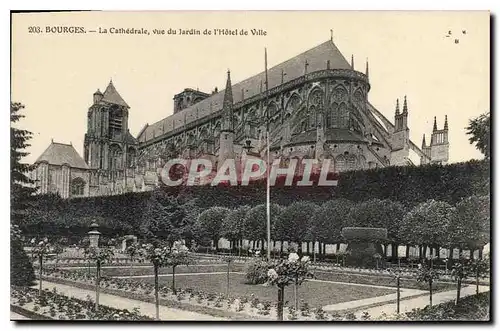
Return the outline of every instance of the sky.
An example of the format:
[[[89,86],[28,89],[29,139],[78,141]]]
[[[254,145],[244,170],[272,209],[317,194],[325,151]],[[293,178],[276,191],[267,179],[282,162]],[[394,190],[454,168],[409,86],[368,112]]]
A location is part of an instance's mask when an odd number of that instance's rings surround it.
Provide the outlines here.
[[[450,163],[483,157],[468,141],[465,128],[469,121],[490,109],[490,12],[472,11],[399,12],[395,11],[361,12],[307,11],[241,12],[90,12],[13,14],[12,22],[12,64],[11,99],[24,104],[26,118],[16,125],[34,132],[26,162],[34,162],[52,141],[73,144],[78,152],[83,156],[83,141],[86,130],[87,112],[92,102],[93,93],[99,88],[103,92],[110,80],[130,107],[128,128],[135,137],[147,122],[151,124],[173,113],[173,96],[188,87],[210,92],[215,88],[225,89],[226,70],[230,69],[233,84],[261,72],[264,67],[264,48],[267,47],[269,68],[330,39],[333,28],[333,41],[348,60],[354,55],[355,69],[364,72],[366,59],[369,59],[371,89],[368,96],[369,102],[393,122],[396,98],[408,97],[410,138],[420,147],[424,132],[429,143],[434,115],[437,119],[438,128],[442,128],[447,114],[449,123]],[[175,29],[262,29],[268,33],[264,36],[153,35],[152,29]],[[75,34],[52,34],[44,32],[47,27],[73,26],[93,30],[116,28],[150,29],[152,35],[126,35],[93,33]],[[30,27],[40,27],[43,33],[30,33]],[[451,29],[452,37],[445,37]]]

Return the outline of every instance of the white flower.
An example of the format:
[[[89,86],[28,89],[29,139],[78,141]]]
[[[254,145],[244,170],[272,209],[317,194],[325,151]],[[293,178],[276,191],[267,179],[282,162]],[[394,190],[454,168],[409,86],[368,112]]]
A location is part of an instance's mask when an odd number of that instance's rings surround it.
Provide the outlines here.
[[[301,262],[306,263],[310,261],[310,260],[309,256],[303,256],[301,260]]]
[[[288,259],[289,262],[295,262],[299,260],[299,258],[298,254],[294,253],[290,253]]]
[[[273,269],[269,269],[267,274],[269,278],[274,279],[276,279],[278,276],[277,272]]]
[[[422,268],[422,264],[418,263],[420,264],[417,265],[419,270],[420,269]]]
[[[35,238],[32,238],[31,243],[34,244],[35,242]]]

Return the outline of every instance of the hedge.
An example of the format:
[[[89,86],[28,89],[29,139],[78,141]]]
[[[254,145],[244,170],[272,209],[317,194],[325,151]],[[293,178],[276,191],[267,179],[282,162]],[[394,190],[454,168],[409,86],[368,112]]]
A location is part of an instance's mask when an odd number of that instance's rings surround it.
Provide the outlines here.
[[[444,165],[435,165],[392,167],[346,172],[338,175],[338,185],[334,187],[316,186],[307,187],[278,185],[271,188],[271,201],[282,206],[287,206],[296,201],[313,201],[318,204],[333,198],[344,198],[357,202],[375,198],[399,201],[409,208],[428,199],[442,200],[454,205],[463,198],[474,194],[489,195],[490,165],[488,161],[471,160],[467,162]],[[113,236],[137,233],[152,192],[139,192],[113,196],[79,198],[64,200],[52,195],[39,195],[34,197],[28,212],[29,218],[21,227],[25,233],[37,234],[42,233],[69,237],[76,234],[80,235],[88,231],[88,226],[94,219],[99,223],[101,232],[105,235]],[[197,208],[201,210],[214,206],[234,208],[244,205],[255,206],[265,202],[266,185],[264,179],[252,183],[248,186],[226,186],[222,184],[217,186],[161,187],[169,194],[195,200]]]

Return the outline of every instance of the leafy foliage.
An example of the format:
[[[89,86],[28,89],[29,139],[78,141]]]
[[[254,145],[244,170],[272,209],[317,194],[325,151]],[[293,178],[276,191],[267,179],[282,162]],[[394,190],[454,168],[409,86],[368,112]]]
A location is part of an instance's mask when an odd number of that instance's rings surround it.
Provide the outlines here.
[[[448,243],[448,236],[447,236],[449,225],[456,216],[456,209],[444,201],[429,200],[416,206],[408,213],[404,217],[400,228],[399,235],[401,239],[408,244],[425,245],[431,246],[436,245],[446,246]]]
[[[243,226],[244,235],[245,239],[254,240],[267,240],[267,207],[264,203],[256,206],[249,210],[244,219]],[[275,227],[281,212],[280,206],[276,204],[270,204],[271,226],[271,234],[274,239],[275,233]]]
[[[491,134],[490,113],[488,112],[483,114],[476,118],[469,120],[469,124],[466,128],[468,136],[470,134],[469,141],[471,144],[475,144],[476,148],[484,154],[486,159],[490,158],[491,149],[490,144]]]
[[[34,285],[35,278],[33,266],[29,258],[24,249],[21,236],[20,231],[17,225],[12,225],[10,235],[10,262],[11,264],[10,269],[10,273],[11,285],[22,286],[30,286]]]
[[[244,239],[244,226],[245,218],[250,208],[250,207],[246,205],[230,211],[227,216],[224,220],[222,228],[222,232],[221,235],[225,238],[231,241],[235,241]]]
[[[229,213],[229,209],[221,207],[211,207],[200,214],[197,221],[199,230],[209,238],[214,241],[214,244],[217,248],[218,242],[221,237],[222,227],[224,220]]]
[[[351,209],[355,204],[349,200],[341,198],[328,201],[324,203],[319,207],[316,210],[310,222],[308,236],[309,239],[332,244],[342,241],[341,230],[348,215]]]
[[[11,126],[10,131],[11,139],[10,156],[11,178],[11,222],[18,224],[26,217],[25,209],[29,206],[30,197],[38,190],[34,186],[34,182],[26,175],[29,171],[33,170],[33,166],[26,163],[21,162],[22,159],[30,154],[24,150],[31,145],[27,142],[32,138],[32,132],[14,127],[13,125],[25,116],[19,113],[25,106],[19,103],[11,102],[10,107],[10,116]]]
[[[490,241],[490,196],[471,196],[460,201],[456,206],[456,217],[453,217],[449,225],[449,240],[452,245],[456,247],[475,249],[482,247]]]
[[[247,262],[245,266],[245,276],[247,284],[264,284],[267,280],[268,265],[265,261],[261,259],[256,258]]]
[[[310,221],[315,213],[317,207],[314,203],[306,201],[302,201],[300,202],[294,202],[283,210],[280,215],[277,223],[275,224],[276,238],[280,240],[285,240],[293,242],[301,242],[305,239],[304,236],[308,231]]]

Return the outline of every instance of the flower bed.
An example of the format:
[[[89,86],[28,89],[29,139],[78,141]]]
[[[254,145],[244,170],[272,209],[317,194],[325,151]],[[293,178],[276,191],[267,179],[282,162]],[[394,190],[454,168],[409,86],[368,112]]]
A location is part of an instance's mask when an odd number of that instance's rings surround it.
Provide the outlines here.
[[[27,315],[33,319],[81,320],[108,320],[127,321],[152,320],[151,318],[140,314],[136,308],[134,311],[123,310],[101,305],[99,306],[99,310],[95,312],[95,306],[91,299],[83,300],[70,297],[60,294],[55,291],[43,291],[41,298],[38,294],[38,291],[32,288],[13,287],[11,290],[11,307],[15,310],[22,311],[23,315]]]
[[[208,293],[191,289],[177,289],[177,294],[173,294],[170,287],[160,287],[159,295],[160,299],[160,304],[185,310],[238,320],[275,320],[277,316],[277,303],[268,301],[261,302],[255,296],[235,298],[228,298],[223,294]],[[111,279],[103,277],[101,284],[101,292],[148,302],[154,302],[154,285],[126,279]],[[57,271],[46,271],[44,278],[49,281],[94,290],[96,281],[84,271],[78,270],[59,270]],[[285,311],[284,320],[307,320],[311,321],[320,320],[340,321],[345,320],[352,320],[353,317],[348,314],[329,314],[320,309],[312,309],[304,301],[297,311],[289,306]]]

